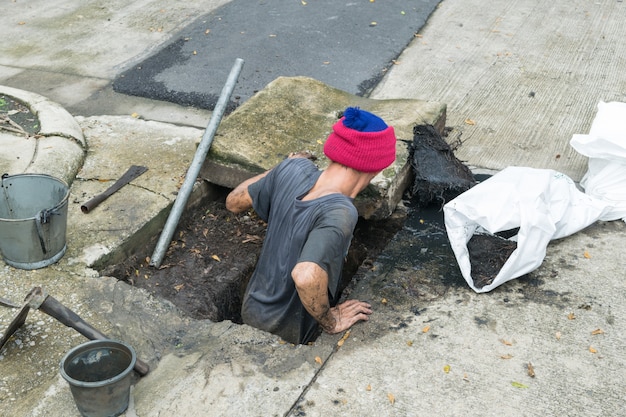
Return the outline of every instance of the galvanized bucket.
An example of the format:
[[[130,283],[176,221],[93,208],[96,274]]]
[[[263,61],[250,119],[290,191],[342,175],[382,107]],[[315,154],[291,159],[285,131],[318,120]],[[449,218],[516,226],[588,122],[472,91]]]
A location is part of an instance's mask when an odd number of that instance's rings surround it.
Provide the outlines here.
[[[109,340],[94,340],[80,345],[72,349],[65,355],[60,364],[60,372],[63,378],[69,383],[71,392],[77,407],[83,417],[108,417],[119,416],[128,408],[132,373],[136,360],[136,354],[133,348],[124,342]]]
[[[45,174],[22,174],[10,176],[5,173],[0,180],[0,252],[4,261],[14,267],[28,270],[42,268],[54,263],[61,259],[66,250],[66,235],[69,188],[64,181]]]

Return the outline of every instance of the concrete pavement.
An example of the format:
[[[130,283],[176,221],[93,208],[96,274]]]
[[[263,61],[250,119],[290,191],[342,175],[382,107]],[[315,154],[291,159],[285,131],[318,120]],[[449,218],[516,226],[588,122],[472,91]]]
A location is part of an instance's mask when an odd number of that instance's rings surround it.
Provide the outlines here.
[[[593,416],[622,415],[626,358],[623,242],[626,228],[623,222],[597,223],[586,230],[552,243],[542,266],[527,279],[514,280],[488,294],[476,294],[466,286],[446,284],[446,269],[436,259],[415,265],[413,252],[421,252],[428,244],[410,229],[398,234],[374,266],[362,267],[350,296],[371,300],[376,311],[369,322],[355,326],[348,335],[323,336],[312,346],[289,346],[272,336],[246,326],[190,320],[179,313],[173,305],[99,274],[89,265],[111,253],[121,256],[138,232],[147,232],[169,206],[208,118],[208,113],[158,102],[117,95],[108,86],[122,64],[139,60],[198,13],[219,5],[216,1],[173,6],[168,2],[149,1],[101,5],[58,0],[44,19],[39,12],[45,3],[11,3],[0,18],[9,38],[22,40],[0,50],[0,84],[46,96],[73,114],[86,140],[85,159],[72,190],[71,218],[82,220],[68,225],[68,252],[60,262],[42,270],[26,271],[0,265],[0,295],[19,301],[33,285],[40,285],[103,332],[129,342],[152,367],[150,374],[135,383],[127,416],[204,415],[366,415],[428,416],[543,415]],[[559,170],[580,181],[587,163],[567,146],[572,134],[588,132],[598,100],[624,100],[624,81],[618,70],[623,56],[620,25],[626,15],[623,2],[492,2],[488,8],[476,0],[444,1],[370,97],[375,99],[420,98],[448,104],[448,124],[463,142],[456,155],[474,167],[497,170],[512,164]],[[41,313],[32,311],[25,326],[0,354],[0,416],[78,416],[66,383],[58,374],[58,362],[65,352],[86,339]],[[140,176],[132,186],[141,201],[158,201],[154,206],[131,205],[129,213],[110,209],[84,216],[78,210],[79,202],[98,185],[98,179],[112,179],[136,157],[144,159],[157,147],[165,181],[154,185]],[[125,47],[110,50],[110,37],[116,36]],[[2,328],[13,311],[0,309]],[[194,195],[209,196],[211,187],[204,185]]]

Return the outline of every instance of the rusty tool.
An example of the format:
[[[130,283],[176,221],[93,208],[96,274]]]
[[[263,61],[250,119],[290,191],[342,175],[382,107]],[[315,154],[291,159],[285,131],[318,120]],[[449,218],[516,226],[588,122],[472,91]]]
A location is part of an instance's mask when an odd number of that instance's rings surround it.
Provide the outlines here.
[[[24,324],[29,309],[38,309],[61,322],[63,324],[76,330],[84,336],[91,340],[108,340],[109,338],[86,322],[74,312],[49,295],[40,287],[34,287],[27,296],[24,304],[9,326],[7,330],[0,341],[0,349],[10,337],[20,326]],[[144,362],[137,358],[134,369],[139,375],[144,376],[149,372],[149,366]]]
[[[133,165],[127,170],[125,174],[106,190],[102,193],[97,195],[82,205],[80,210],[84,213],[89,213],[94,208],[124,186],[147,171],[148,167]]]

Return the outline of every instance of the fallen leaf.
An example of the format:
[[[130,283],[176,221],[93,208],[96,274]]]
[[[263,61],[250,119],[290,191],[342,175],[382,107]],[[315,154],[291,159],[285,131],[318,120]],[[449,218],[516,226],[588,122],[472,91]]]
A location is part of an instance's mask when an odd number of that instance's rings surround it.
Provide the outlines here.
[[[387,396],[389,400],[389,402],[393,405],[395,402],[395,397],[392,393],[388,393]]]
[[[382,298],[381,301],[382,304],[385,305],[389,302],[388,301],[386,298]]]
[[[560,340],[562,335],[561,336],[561,332],[556,332],[555,335],[556,339],[559,340]]]
[[[446,373],[449,373],[451,368],[450,365],[446,365],[443,367],[443,371]]]
[[[468,119],[465,120],[465,123],[469,125],[473,125],[472,126],[476,124],[477,123],[473,120],[468,118]]]
[[[499,341],[504,344],[508,346],[512,346],[513,344],[512,342],[502,339],[499,340]]]
[[[423,326],[422,331],[423,333],[427,333],[430,329],[430,325],[428,325],[424,327]]]
[[[567,317],[568,317],[568,320],[574,320],[576,318],[573,312],[570,312]]]
[[[413,347],[413,341],[409,340],[408,342],[407,340],[407,346],[411,347],[412,345]]]
[[[535,377],[535,373],[533,365],[529,362],[527,365],[527,371],[529,376],[534,378]]]
[[[341,347],[350,335],[350,330],[347,330],[340,340],[337,342],[337,346]]]
[[[139,118],[139,114],[135,112],[134,111],[131,115],[131,117],[135,118]]]
[[[584,251],[584,252],[583,256],[587,259],[590,259],[591,257],[591,256],[588,251]]]
[[[184,286],[186,284],[182,283],[184,284],[175,285],[174,288],[177,292],[181,290]]]
[[[221,262],[221,260],[218,255],[212,255],[211,258],[219,262]]]
[[[150,263],[150,259],[151,259],[148,255],[145,259],[145,261],[148,265]]]
[[[371,391],[372,389],[371,384],[368,384],[365,389],[367,390],[365,391]]]
[[[510,359],[514,357],[510,354],[504,354],[506,355],[501,355],[500,358],[503,359]]]
[[[511,384],[513,387],[523,389],[528,388],[528,386],[519,382],[513,381],[512,380]]]
[[[597,329],[592,331],[591,334],[593,335],[597,335],[602,334],[605,332],[601,329],[599,328]]]
[[[315,362],[319,364],[322,364],[322,360],[321,357],[317,356],[315,358]]]
[[[589,348],[589,352],[593,353],[593,354],[597,353],[597,350],[591,346]]]

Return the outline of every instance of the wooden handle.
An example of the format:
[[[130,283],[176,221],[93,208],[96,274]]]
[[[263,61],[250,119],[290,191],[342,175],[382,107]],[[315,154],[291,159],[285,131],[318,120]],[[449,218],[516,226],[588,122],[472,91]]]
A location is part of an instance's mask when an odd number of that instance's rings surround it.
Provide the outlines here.
[[[76,330],[84,336],[91,340],[105,340],[109,338],[86,322],[74,312],[60,303],[59,301],[48,295],[38,309],[58,320],[65,325]],[[144,376],[148,374],[149,370],[149,366],[138,358],[137,357],[134,369],[139,375]]]

